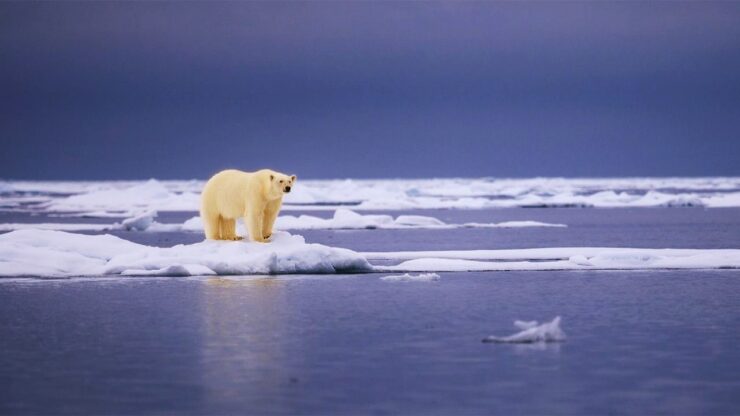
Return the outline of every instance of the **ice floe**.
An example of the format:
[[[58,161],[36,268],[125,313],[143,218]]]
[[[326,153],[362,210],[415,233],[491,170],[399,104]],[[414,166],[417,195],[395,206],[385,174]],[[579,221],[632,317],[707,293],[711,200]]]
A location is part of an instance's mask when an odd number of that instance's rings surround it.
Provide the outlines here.
[[[8,231],[32,229],[66,231],[108,231],[115,230],[138,231],[163,232],[180,231],[185,230],[190,231],[189,227],[193,223],[187,221],[183,224],[165,224],[154,221],[158,213],[151,211],[136,214],[119,222],[111,224],[77,223],[0,223],[0,232]],[[202,232],[202,227],[198,221],[199,228],[196,229]]]
[[[369,229],[442,229],[465,228],[512,228],[535,227],[567,227],[567,225],[534,221],[509,221],[497,223],[476,223],[448,224],[434,217],[414,215],[402,215],[395,218],[389,215],[364,215],[342,208],[336,210],[332,218],[323,218],[307,215],[295,216],[287,215],[279,216],[274,227],[279,230],[311,230],[315,229],[336,230]],[[25,224],[14,223],[0,224],[0,231],[9,231],[19,229],[40,229],[74,231],[93,231],[118,230],[160,232],[174,232],[178,231],[195,232],[203,232],[203,226],[200,217],[193,217],[180,224],[160,223],[155,220],[157,216],[157,211],[148,211],[136,214],[118,223],[112,224],[59,223]],[[239,235],[246,235],[241,219],[237,223],[237,230]]]
[[[385,271],[414,272],[437,272],[543,270],[640,270],[663,269],[731,269],[740,268],[740,249],[649,249],[627,248],[571,247],[562,248],[548,248],[505,250],[432,251],[384,252],[370,252],[362,253],[368,260],[397,261],[404,260],[400,264],[377,267]]]
[[[312,274],[364,272],[370,271],[371,267],[364,257],[350,250],[306,243],[303,237],[282,232],[276,232],[269,243],[204,241],[200,243],[163,248],[141,245],[109,235],[83,235],[58,231],[38,230],[20,230],[0,235],[0,276],[38,276],[42,277],[63,276],[148,275],[208,275],[289,274],[301,273]]]
[[[308,215],[294,216],[287,215],[278,217],[275,225],[278,229],[287,230],[320,229],[406,229],[413,228],[436,229],[465,228],[505,228],[528,227],[566,227],[566,224],[555,224],[533,221],[512,221],[497,223],[477,223],[449,224],[431,216],[409,215],[402,215],[395,218],[389,215],[364,215],[345,208],[341,208],[336,210],[332,218],[326,219]]]
[[[332,218],[324,218],[308,215],[295,216],[289,215],[282,215],[276,220],[275,227],[280,230],[310,230],[314,229],[335,230],[374,229],[442,229],[465,228],[509,228],[532,227],[567,227],[567,225],[532,221],[511,221],[496,223],[474,223],[452,224],[446,223],[434,217],[414,215],[401,215],[395,218],[389,215],[364,215],[345,208],[341,208],[336,210]],[[181,231],[202,231],[202,223],[199,217],[193,217],[182,224]],[[240,230],[243,234],[243,228],[240,223]]]
[[[536,321],[515,321],[514,325],[522,331],[512,335],[501,337],[492,335],[481,340],[486,343],[533,343],[556,342],[563,342],[567,337],[560,327],[561,318],[558,315],[553,321],[540,324]]]
[[[440,280],[440,275],[433,273],[423,273],[415,275],[407,273],[400,275],[390,275],[381,277],[380,279],[385,281],[402,282],[427,282]]]
[[[110,235],[86,235],[50,230],[29,229],[15,231],[0,235],[0,276],[36,276],[181,275],[304,274],[370,272],[431,273],[418,276],[401,274],[389,279],[408,280],[434,278],[433,272],[544,270],[623,270],[740,268],[740,249],[646,249],[579,247],[502,250],[391,252],[358,253],[350,250],[306,243],[303,237],[280,231],[275,232],[270,243],[204,241],[200,243],[163,248],[141,245]],[[375,261],[378,265],[372,267],[368,261]]]

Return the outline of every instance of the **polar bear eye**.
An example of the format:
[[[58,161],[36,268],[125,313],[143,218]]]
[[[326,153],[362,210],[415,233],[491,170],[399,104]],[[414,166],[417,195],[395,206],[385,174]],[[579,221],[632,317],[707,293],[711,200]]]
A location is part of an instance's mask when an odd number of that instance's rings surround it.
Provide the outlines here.
[[[281,180],[278,182],[282,184],[283,182],[283,180]]]

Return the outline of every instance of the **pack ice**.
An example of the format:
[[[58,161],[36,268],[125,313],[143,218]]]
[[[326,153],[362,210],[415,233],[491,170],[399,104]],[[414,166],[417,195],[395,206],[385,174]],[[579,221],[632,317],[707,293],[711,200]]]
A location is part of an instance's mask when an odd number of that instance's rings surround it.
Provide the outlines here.
[[[520,207],[595,207],[614,208],[637,207],[740,207],[740,177],[717,177],[713,178],[603,178],[595,179],[537,178],[523,179],[479,178],[475,179],[315,180],[302,181],[284,200],[283,210],[331,210],[344,206],[352,206],[354,210],[419,209],[437,209],[441,208],[474,209]],[[0,181],[0,206],[20,210],[75,213],[81,216],[127,216],[137,212],[156,210],[165,211],[197,211],[204,181],[150,181],[52,182]]]

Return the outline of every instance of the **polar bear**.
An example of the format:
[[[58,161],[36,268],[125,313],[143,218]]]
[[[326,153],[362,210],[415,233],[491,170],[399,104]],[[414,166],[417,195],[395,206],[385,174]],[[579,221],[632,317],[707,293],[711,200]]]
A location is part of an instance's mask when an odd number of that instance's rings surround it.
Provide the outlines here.
[[[289,176],[269,169],[264,169],[254,172],[247,172],[236,170],[224,170],[214,175],[206,184],[202,192],[200,213],[207,239],[222,240],[237,240],[241,238],[236,235],[236,219],[242,216],[252,241],[264,242],[271,236],[274,223],[281,207],[283,194],[289,192],[296,180],[296,175]]]

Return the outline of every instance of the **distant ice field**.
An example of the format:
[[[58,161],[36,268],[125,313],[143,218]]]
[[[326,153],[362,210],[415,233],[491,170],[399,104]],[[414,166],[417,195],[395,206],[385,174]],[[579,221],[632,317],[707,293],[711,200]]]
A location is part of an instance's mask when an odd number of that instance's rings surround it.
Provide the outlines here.
[[[364,180],[299,180],[293,191],[285,197],[283,210],[334,210],[339,207],[348,207],[354,210],[400,210],[444,208],[473,209],[521,207],[675,207],[698,206],[714,208],[721,207],[740,207],[740,178],[732,177],[712,178],[638,178],[584,179],[546,178],[518,179],[475,178],[471,179]],[[148,181],[36,182],[20,181],[0,181],[0,209],[16,211],[53,212],[84,216],[127,216],[144,211],[192,211],[198,206],[199,194],[204,184],[202,180],[180,181],[160,181],[152,179]]]

